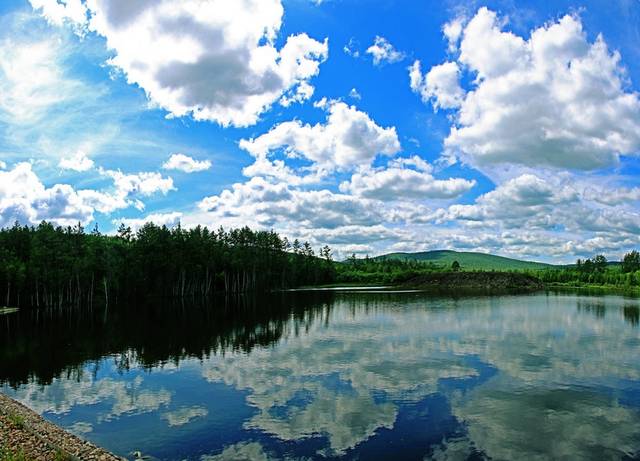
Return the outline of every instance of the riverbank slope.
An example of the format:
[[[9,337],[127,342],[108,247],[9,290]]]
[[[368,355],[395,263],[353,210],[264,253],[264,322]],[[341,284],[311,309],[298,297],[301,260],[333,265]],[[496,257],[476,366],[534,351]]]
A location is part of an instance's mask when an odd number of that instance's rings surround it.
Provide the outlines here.
[[[0,393],[0,461],[10,460],[65,461],[79,460],[108,461],[122,461],[122,459],[80,438],[45,420],[39,415],[25,406]]]

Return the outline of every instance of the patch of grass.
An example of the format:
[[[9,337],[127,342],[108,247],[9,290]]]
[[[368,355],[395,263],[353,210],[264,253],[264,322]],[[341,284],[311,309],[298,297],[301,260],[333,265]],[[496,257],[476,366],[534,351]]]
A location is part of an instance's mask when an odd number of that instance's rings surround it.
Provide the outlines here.
[[[7,417],[10,423],[16,428],[21,430],[25,428],[25,420],[23,416],[15,414],[9,414]]]
[[[22,450],[15,452],[11,452],[8,450],[0,447],[0,461],[30,461],[24,454]]]
[[[72,461],[73,459],[70,455],[63,451],[59,449],[55,451],[54,460],[55,461]]]

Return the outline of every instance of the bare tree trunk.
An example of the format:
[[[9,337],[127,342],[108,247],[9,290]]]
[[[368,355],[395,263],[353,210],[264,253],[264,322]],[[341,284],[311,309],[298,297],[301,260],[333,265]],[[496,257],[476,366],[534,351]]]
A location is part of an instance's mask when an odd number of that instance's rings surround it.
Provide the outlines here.
[[[105,276],[103,279],[104,292],[105,298],[105,309],[108,309],[108,284],[107,279]]]
[[[105,298],[105,307],[103,319],[103,323],[106,323],[108,310],[108,284],[106,276],[103,279],[104,290]]]

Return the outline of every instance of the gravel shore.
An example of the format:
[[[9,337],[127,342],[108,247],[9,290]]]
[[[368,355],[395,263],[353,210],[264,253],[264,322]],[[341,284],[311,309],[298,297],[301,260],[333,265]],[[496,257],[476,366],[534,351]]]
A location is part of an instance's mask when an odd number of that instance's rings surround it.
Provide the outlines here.
[[[90,460],[105,461],[122,461],[123,459],[73,435],[57,426],[45,420],[39,415],[23,405],[0,393],[0,461],[21,461],[25,460],[44,461]]]

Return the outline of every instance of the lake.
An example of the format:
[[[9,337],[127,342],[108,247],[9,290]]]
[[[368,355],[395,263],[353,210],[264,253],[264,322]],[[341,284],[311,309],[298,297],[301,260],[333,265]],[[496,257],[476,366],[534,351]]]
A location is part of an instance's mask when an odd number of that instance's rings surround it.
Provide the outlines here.
[[[150,305],[78,312],[56,311],[22,312],[0,316],[0,390],[29,406],[49,420],[120,455],[130,457],[135,450],[160,460],[303,459],[415,460],[430,459],[640,459],[640,300],[631,298],[548,292],[530,295],[446,297],[417,292],[389,292],[373,290],[292,292],[254,297],[225,298],[175,306]]]

